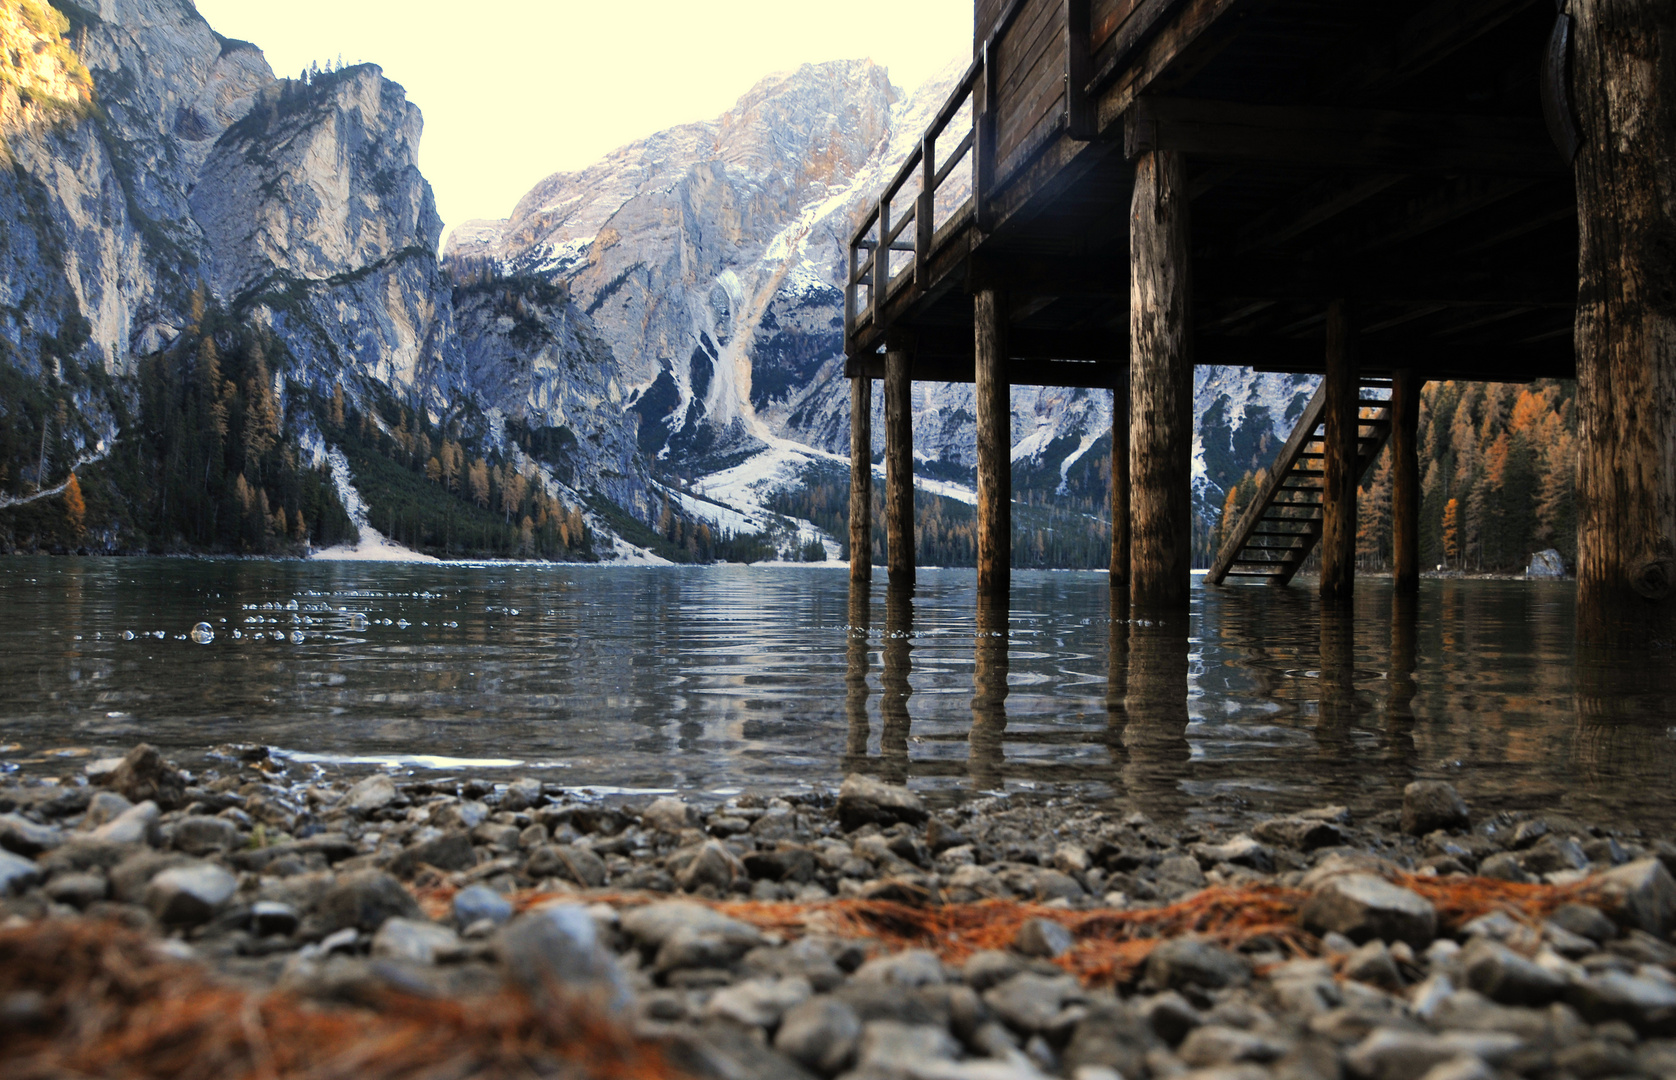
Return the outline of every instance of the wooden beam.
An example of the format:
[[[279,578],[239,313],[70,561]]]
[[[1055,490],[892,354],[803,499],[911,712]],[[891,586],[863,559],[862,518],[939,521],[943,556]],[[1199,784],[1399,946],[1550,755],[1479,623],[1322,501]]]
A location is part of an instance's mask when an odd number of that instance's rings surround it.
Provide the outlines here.
[[[871,432],[872,378],[860,375],[851,379],[851,478],[849,524],[850,562],[851,580],[857,582],[870,581],[872,572],[872,538],[871,512],[872,504]]]
[[[1125,365],[1114,362],[1056,361],[1014,356],[1009,366],[1009,385],[1066,387],[1090,389],[1110,389],[1123,378]],[[970,351],[965,356],[916,354],[910,369],[911,380],[915,382],[975,383],[975,359]],[[868,372],[874,378],[884,378],[885,360],[876,354],[846,365],[849,369]]]
[[[1347,302],[1339,299],[1328,306],[1326,325],[1324,434],[1323,523],[1321,547],[1320,595],[1323,603],[1347,606],[1353,597],[1355,562],[1358,436],[1358,385],[1350,309]]]
[[[1178,153],[1166,150],[1147,153],[1138,160],[1131,215],[1131,414],[1147,419],[1131,431],[1131,600],[1136,609],[1186,611],[1190,587],[1190,471],[1193,363],[1190,314],[1188,204],[1184,158]]]
[[[893,339],[886,348],[884,382],[886,425],[886,495],[887,565],[891,586],[912,587],[915,577],[915,529],[914,518],[911,353],[905,341]]]
[[[1407,179],[1403,174],[1376,174],[1348,178],[1336,176],[1312,185],[1271,210],[1257,217],[1241,230],[1233,252],[1240,254],[1281,244],[1348,211]]]
[[[1212,161],[1272,163],[1292,167],[1373,171],[1386,173],[1473,172],[1522,177],[1551,177],[1565,173],[1541,121],[1509,117],[1412,113],[1321,107],[1277,106],[1178,98],[1140,98],[1125,117],[1125,153],[1131,159],[1153,150],[1174,150]]]
[[[974,297],[974,329],[977,462],[977,584],[980,594],[1006,594],[1010,586],[1011,495],[1010,420],[1006,311],[1007,297],[994,289],[982,289]]]
[[[1419,580],[1419,531],[1420,485],[1418,450],[1419,397],[1423,383],[1410,368],[1394,372],[1390,403],[1392,470],[1392,521],[1394,589],[1399,596],[1417,595]]]
[[[1329,76],[1313,81],[1320,86],[1319,98],[1329,100],[1388,89],[1420,75],[1532,5],[1536,0],[1434,0],[1409,18],[1393,32],[1377,36],[1359,62],[1346,63],[1344,55],[1336,52],[1328,61]]]

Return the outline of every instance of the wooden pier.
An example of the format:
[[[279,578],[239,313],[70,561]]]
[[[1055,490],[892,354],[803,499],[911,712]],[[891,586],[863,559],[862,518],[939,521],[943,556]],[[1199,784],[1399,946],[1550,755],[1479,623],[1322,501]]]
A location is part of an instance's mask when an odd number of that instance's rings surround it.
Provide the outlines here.
[[[1669,301],[1676,214],[1669,196],[1676,159],[1676,10],[1664,0],[1520,0],[975,0],[974,62],[850,240],[845,337],[857,425],[865,425],[873,378],[886,380],[888,565],[894,582],[913,579],[911,381],[971,381],[977,394],[979,587],[1004,592],[1010,563],[1009,387],[1023,383],[1113,390],[1112,583],[1142,608],[1182,608],[1188,600],[1192,368],[1201,362],[1326,375],[1317,419],[1304,434],[1320,468],[1308,469],[1320,508],[1308,530],[1322,551],[1322,596],[1338,603],[1352,595],[1357,482],[1375,426],[1394,452],[1397,578],[1405,591],[1417,584],[1417,394],[1425,380],[1578,378],[1580,415],[1580,599],[1588,611],[1620,603],[1668,623],[1676,606],[1676,305]],[[1375,382],[1391,389],[1371,426],[1356,388]],[[853,485],[852,536],[867,512],[869,490]],[[851,543],[855,576],[869,574],[868,544]],[[856,469],[866,474],[869,439],[855,438]],[[1226,572],[1254,537],[1236,533]]]

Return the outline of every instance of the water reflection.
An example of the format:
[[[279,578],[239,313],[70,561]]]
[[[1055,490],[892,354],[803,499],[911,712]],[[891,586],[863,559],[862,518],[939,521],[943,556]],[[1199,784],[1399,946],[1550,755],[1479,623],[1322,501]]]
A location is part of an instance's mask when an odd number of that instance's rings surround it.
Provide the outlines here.
[[[1676,818],[1666,792],[1676,764],[1676,665],[1667,646],[1604,650],[1576,645],[1574,589],[1563,584],[1426,580],[1417,599],[1394,598],[1385,582],[1363,582],[1352,612],[1323,611],[1309,588],[1195,589],[1189,619],[1137,618],[1096,574],[1017,573],[1009,599],[979,604],[970,571],[925,571],[911,594],[825,570],[324,565],[243,562],[0,559],[0,742],[0,766],[62,775],[64,751],[111,752],[145,738],[190,761],[218,742],[253,741],[330,762],[398,759],[457,769],[496,759],[579,786],[728,790],[836,784],[852,769],[906,781],[941,802],[987,793],[1071,795],[1156,816],[1345,803],[1358,813],[1391,808],[1410,779],[1441,776],[1459,784],[1480,809],[1536,805],[1662,821]],[[216,631],[206,646],[187,636],[198,621]]]
[[[1004,786],[1005,735],[1007,724],[1006,705],[1010,664],[1009,597],[979,594],[975,622],[969,765],[973,788],[977,790],[1001,790]]]

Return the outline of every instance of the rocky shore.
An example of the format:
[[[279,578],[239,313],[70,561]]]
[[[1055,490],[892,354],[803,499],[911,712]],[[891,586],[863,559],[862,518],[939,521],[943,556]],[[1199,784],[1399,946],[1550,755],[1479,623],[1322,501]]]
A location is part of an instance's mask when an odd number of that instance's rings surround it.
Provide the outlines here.
[[[260,748],[226,748],[224,767],[189,776],[143,745],[62,782],[0,788],[0,1075],[64,1073],[107,975],[76,986],[68,959],[57,976],[49,953],[102,927],[101,964],[134,967],[134,948],[250,1002],[232,1045],[249,1047],[250,1072],[283,1076],[261,1031],[283,1001],[315,1016],[380,1015],[398,1001],[457,1003],[452,1020],[514,1000],[595,1016],[632,1043],[655,1046],[667,1073],[731,1078],[841,1076],[864,1080],[1113,1079],[1457,1080],[1676,1077],[1676,848],[1668,839],[1536,813],[1478,818],[1447,783],[1410,784],[1401,811],[1359,820],[1336,806],[1247,822],[1230,832],[1077,806],[989,801],[931,813],[912,792],[858,774],[829,796],[736,797],[722,804],[581,799],[534,781],[297,778]],[[648,1075],[590,1059],[524,1063],[524,1074]],[[512,1075],[463,1060],[444,1075]]]

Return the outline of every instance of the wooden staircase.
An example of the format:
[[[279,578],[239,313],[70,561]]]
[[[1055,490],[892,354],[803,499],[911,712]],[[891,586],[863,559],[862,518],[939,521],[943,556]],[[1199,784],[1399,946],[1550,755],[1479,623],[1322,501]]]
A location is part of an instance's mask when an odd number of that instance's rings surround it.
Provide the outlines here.
[[[1325,384],[1311,399],[1272,468],[1265,475],[1259,493],[1227,537],[1206,579],[1212,584],[1222,584],[1227,578],[1253,578],[1277,585],[1287,585],[1312,552],[1322,533],[1324,489]],[[1391,380],[1365,377],[1359,383],[1356,477],[1361,481],[1376,460],[1391,435]]]

